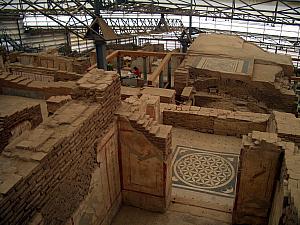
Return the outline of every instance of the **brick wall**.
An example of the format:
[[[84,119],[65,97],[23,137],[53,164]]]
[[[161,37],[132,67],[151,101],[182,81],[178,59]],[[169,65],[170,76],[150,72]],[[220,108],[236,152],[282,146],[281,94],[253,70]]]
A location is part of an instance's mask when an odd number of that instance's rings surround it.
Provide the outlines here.
[[[190,106],[178,106],[170,104],[161,104],[161,108],[163,116],[163,124],[171,125],[175,127],[181,127],[189,129],[206,133],[211,133],[223,135],[240,136],[249,133],[254,130],[259,131],[266,131],[269,115],[265,114],[256,113],[248,112],[237,112],[225,110],[209,108]]]
[[[187,57],[186,57],[174,74],[174,86],[177,95],[180,95],[183,90],[186,86],[191,86],[195,87],[196,91],[200,91],[207,92],[210,87],[216,87],[220,93],[235,97],[242,99],[248,100],[249,96],[250,96],[259,102],[263,102],[268,108],[276,110],[280,110],[292,113],[296,112],[296,104],[297,98],[293,90],[289,90],[285,86],[284,82],[278,82],[272,83],[255,81],[243,81],[231,79],[217,78],[206,76],[200,73],[196,73],[197,77],[193,76],[193,71],[187,62],[191,60]]]
[[[219,93],[224,93],[231,96],[236,97],[247,100],[249,96],[253,97],[255,99],[259,102],[263,102],[268,108],[276,110],[282,110],[287,112],[294,113],[296,109],[296,104],[297,98],[295,94],[292,90],[283,89],[279,88],[280,84],[275,82],[275,84],[264,82],[243,81],[228,79],[220,79],[208,77],[204,77],[203,79],[198,79],[192,84],[197,91],[203,91],[207,92],[209,87],[217,87]]]
[[[141,99],[134,97],[129,97],[118,111],[119,119],[119,132],[120,150],[122,170],[122,194],[124,204],[132,205],[138,207],[149,210],[162,212],[166,211],[170,203],[171,191],[171,162],[172,158],[171,145],[171,126],[159,124],[156,120],[155,111],[159,109],[159,104],[153,104],[152,97],[155,102],[159,101],[158,97],[154,96],[148,96],[148,101],[142,95]],[[149,107],[142,105],[142,102],[146,104],[150,103]],[[148,110],[150,106],[153,110]]]
[[[21,76],[25,78],[31,79],[35,81],[53,82],[54,81],[70,81],[77,80],[82,77],[82,75],[77,73],[59,70],[54,68],[51,68],[37,67],[29,65],[23,65],[19,63],[13,63],[9,65],[9,68],[12,74]]]
[[[54,82],[47,82],[37,81],[18,75],[12,75],[8,73],[4,73],[0,75],[0,87],[3,94],[9,95],[13,95],[26,97],[42,99],[47,99],[52,96],[61,95],[70,95],[72,91],[76,88],[76,84],[74,81],[62,82],[64,81]]]
[[[300,184],[300,179],[297,172],[300,168],[299,166],[300,154],[298,148],[295,148],[295,144],[292,142],[283,142],[285,147],[285,154],[281,169],[280,175],[276,183],[273,202],[271,212],[270,210],[269,223],[271,225],[276,225],[280,224],[289,225],[293,225],[300,224],[300,198],[299,200],[300,193],[299,182]]]
[[[237,176],[237,188],[233,213],[233,224],[267,225],[269,221],[269,216],[272,206],[276,182],[279,178],[284,152],[286,147],[280,140],[276,134],[272,133],[253,131],[253,132],[243,136],[241,153],[239,163],[239,170]]]
[[[279,112],[274,111],[271,116],[268,126],[268,132],[275,133],[284,141],[286,148],[280,176],[276,184],[276,189],[274,195],[273,205],[270,214],[270,225],[285,224],[289,225],[293,225],[300,224],[300,178],[299,174],[300,168],[299,164],[300,156],[299,148],[300,138],[300,132],[299,127],[300,123],[300,119],[296,118],[295,115],[287,113]]]
[[[17,61],[23,65],[31,66],[36,67],[40,67],[58,70],[63,71],[72,72],[80,74],[84,74],[89,66],[90,66],[90,63],[88,58],[75,58],[60,56],[52,54],[40,53],[19,53],[16,57],[16,61]]]
[[[73,101],[69,102],[58,110],[56,114],[41,124],[28,136],[24,136],[7,147],[0,155],[0,165],[6,165],[0,168],[0,175],[1,179],[0,190],[0,224],[27,224],[34,215],[41,214],[45,224],[65,224],[74,213],[89,191],[93,171],[97,168],[97,144],[103,137],[114,118],[114,113],[120,102],[120,83],[116,74],[106,74],[102,71],[96,69],[91,71],[93,78],[89,79],[91,74],[86,74],[79,83]]]
[[[39,125],[42,121],[42,117],[41,108],[39,104],[32,104],[32,106],[25,107],[25,108],[19,111],[14,112],[14,113],[9,115],[5,115],[1,114],[0,117],[0,153],[9,142],[13,135],[17,137],[22,131],[15,131],[19,133],[19,134],[14,135],[14,131],[13,130],[19,125],[20,125],[26,121],[30,123],[27,128],[32,129]],[[23,125],[27,126],[26,124]],[[21,126],[20,129],[22,129]]]
[[[118,210],[121,204],[120,172],[119,171],[118,144],[118,139],[117,118],[110,125],[105,134],[96,145],[97,145],[97,159],[95,169],[91,175],[91,181],[89,185],[88,193],[77,209],[73,214],[67,224],[78,225],[82,224],[82,221],[85,221],[85,224],[106,225],[111,223],[111,221]]]
[[[54,114],[55,111],[64,105],[64,104],[72,99],[70,95],[65,95],[67,96],[53,96],[47,99],[46,101],[48,114],[50,115]]]
[[[295,142],[299,147],[300,143],[300,119],[295,117],[295,115],[293,114],[275,111],[273,111],[269,121],[268,124],[268,132],[277,133],[279,137],[286,141],[288,141]]]

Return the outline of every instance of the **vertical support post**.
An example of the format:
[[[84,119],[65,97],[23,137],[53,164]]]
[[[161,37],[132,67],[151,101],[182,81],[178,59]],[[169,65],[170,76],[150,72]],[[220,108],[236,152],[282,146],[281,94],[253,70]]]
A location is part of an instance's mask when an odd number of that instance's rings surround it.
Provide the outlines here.
[[[78,51],[80,54],[80,46],[79,37],[77,37],[77,41]]]
[[[187,51],[187,43],[184,39],[181,44],[182,44],[182,53],[186,53]]]
[[[105,41],[95,41],[96,49],[97,68],[100,69],[102,69],[107,70],[106,55],[106,45]]]
[[[168,63],[168,74],[167,78],[168,86],[169,90],[171,87],[171,59]]]
[[[232,1],[232,6],[231,19],[231,23],[234,15],[235,6],[236,4],[235,5],[235,0]]]
[[[275,9],[274,12],[274,23],[276,23],[277,18],[278,6],[278,2],[280,1],[277,0],[276,3]]]
[[[148,65],[149,74],[153,73],[152,72],[152,67],[151,60],[151,56],[149,56]]]
[[[143,71],[144,83],[147,83],[147,60],[146,59],[148,58],[144,57],[143,58]]]
[[[119,55],[117,57],[117,71],[120,76],[121,76],[121,59]]]
[[[102,7],[102,1],[100,0],[101,1],[97,0],[94,0],[94,10],[96,15],[99,16],[100,16],[100,10]]]
[[[5,38],[5,43],[7,52],[9,52],[8,42]],[[13,50],[16,50],[14,48],[13,46]]]
[[[19,19],[18,17],[17,22],[18,34],[20,43],[20,47],[21,45],[23,49],[23,47],[22,39],[21,35],[19,23]]]
[[[161,71],[159,77],[159,88],[163,88],[163,71]]]
[[[191,37],[192,33],[192,14],[193,4],[193,0],[191,0],[190,8],[189,23],[189,34]]]
[[[106,44],[105,40],[95,40],[96,52],[97,64],[97,68],[107,70],[106,53]],[[102,0],[95,0],[94,3],[94,10],[97,17],[100,17],[100,9],[104,8],[103,7],[103,3]],[[100,26],[95,30],[99,33],[100,33]]]
[[[71,41],[70,32],[69,33],[67,29],[65,30],[66,38],[66,45],[68,50],[67,54],[69,54],[70,53],[72,49],[71,45]]]

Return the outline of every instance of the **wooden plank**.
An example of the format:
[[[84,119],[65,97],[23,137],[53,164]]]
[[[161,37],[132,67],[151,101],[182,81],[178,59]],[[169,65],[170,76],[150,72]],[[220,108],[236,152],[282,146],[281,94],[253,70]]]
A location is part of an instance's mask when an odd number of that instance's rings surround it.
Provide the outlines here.
[[[161,58],[165,57],[167,54],[171,54],[171,56],[184,56],[187,54],[185,53],[180,53],[174,52],[170,53],[162,52],[157,52],[141,51],[137,51],[121,50],[117,50],[113,52],[106,57],[106,60],[109,61],[113,59],[118,56],[125,57],[123,56],[141,57],[155,56]],[[88,71],[92,70],[92,69],[97,67],[97,64],[95,64],[91,66],[86,70]]]
[[[162,61],[157,68],[151,75],[149,78],[150,85],[151,84],[160,76],[160,74],[168,64],[171,59],[172,55],[171,51],[170,53],[169,53],[164,57]]]
[[[297,77],[293,76],[289,78],[291,79],[289,80],[300,81],[300,77]]]
[[[120,50],[119,53],[120,56],[124,56],[141,57],[145,57],[152,56],[160,58],[162,58],[166,55],[168,54],[165,52],[158,52],[142,51],[134,51],[124,50]]]
[[[113,59],[118,56],[120,51],[118,50],[117,50],[113,52],[106,57],[106,60],[109,61]]]
[[[106,61],[109,61],[116,57],[119,53],[119,50],[117,50],[113,52],[106,57]],[[97,67],[97,64],[94,64],[90,66],[87,70],[88,71],[89,71]]]

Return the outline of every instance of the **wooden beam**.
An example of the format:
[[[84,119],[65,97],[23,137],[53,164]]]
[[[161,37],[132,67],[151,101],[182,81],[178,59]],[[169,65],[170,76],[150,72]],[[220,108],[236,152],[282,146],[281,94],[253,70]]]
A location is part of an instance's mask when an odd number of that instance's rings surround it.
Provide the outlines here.
[[[296,77],[294,76],[289,78],[291,79],[289,80],[300,81],[300,77]]]
[[[94,64],[90,66],[87,70],[88,71],[93,70],[91,69],[97,68],[97,64]]]
[[[159,58],[162,58],[168,53],[164,52],[157,52],[141,51],[133,51],[125,50],[121,50],[119,51],[120,55],[121,56],[125,56],[140,57],[155,56]]]
[[[106,61],[112,60],[114,58],[118,55],[119,51],[120,50],[117,50],[113,52],[112,53],[106,56]],[[97,64],[93,64],[95,65],[92,65],[86,70],[89,71],[97,67]]]
[[[108,61],[111,60],[116,57],[117,57],[120,51],[118,50],[117,50],[113,52],[106,57],[107,62]]]
[[[160,74],[163,70],[165,66],[167,66],[172,56],[172,52],[169,52],[163,59],[157,68],[151,75],[149,78],[149,81],[151,85],[157,78],[158,78]]]
[[[106,57],[106,60],[109,61],[113,59],[118,56],[123,57],[127,56],[138,57],[142,57],[155,56],[159,58],[163,58],[169,55],[168,57],[177,56],[185,56],[186,54],[186,53],[168,52],[170,53],[164,52],[157,52],[143,51],[139,51],[121,50],[117,50],[113,52]],[[97,67],[96,63],[87,69],[87,71],[91,71],[90,70]]]
[[[170,52],[159,52],[141,51],[137,51],[123,50],[119,50],[119,55],[122,56],[127,56],[140,57],[155,56],[159,58],[163,58],[164,57],[168,54],[171,53],[172,56],[186,56],[186,53]]]

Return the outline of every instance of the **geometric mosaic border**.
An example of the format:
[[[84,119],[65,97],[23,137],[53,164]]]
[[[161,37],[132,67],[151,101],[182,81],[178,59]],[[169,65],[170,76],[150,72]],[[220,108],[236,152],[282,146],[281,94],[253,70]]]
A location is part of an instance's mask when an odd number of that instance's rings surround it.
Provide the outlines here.
[[[239,156],[240,155],[228,153],[215,152],[194,148],[183,146],[176,146],[174,158],[175,158],[173,165],[172,187],[175,187],[193,191],[201,192],[233,198],[235,197],[237,173]]]

